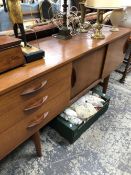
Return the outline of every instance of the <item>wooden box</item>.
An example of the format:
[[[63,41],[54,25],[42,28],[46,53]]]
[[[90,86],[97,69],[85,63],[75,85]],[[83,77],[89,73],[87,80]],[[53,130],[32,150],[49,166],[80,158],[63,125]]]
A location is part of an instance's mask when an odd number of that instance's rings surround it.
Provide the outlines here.
[[[101,116],[107,111],[109,104],[110,99],[107,95],[103,95],[100,91],[96,90],[94,91],[101,96],[105,101],[105,103],[103,107],[94,115],[88,120],[87,121],[82,123],[79,125],[72,124],[68,121],[67,121],[63,118],[59,116],[53,120],[50,124],[50,126],[56,130],[59,134],[65,138],[71,143],[75,142],[82,134],[84,132]]]
[[[0,36],[0,73],[2,73],[11,69],[15,68],[24,64],[25,63],[24,56],[22,52],[20,44],[21,40],[13,37],[5,36]]]

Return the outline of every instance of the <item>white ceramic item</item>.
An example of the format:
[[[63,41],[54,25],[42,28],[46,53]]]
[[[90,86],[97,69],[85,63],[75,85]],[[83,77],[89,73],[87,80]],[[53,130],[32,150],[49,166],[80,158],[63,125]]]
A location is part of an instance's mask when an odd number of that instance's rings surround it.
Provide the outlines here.
[[[118,9],[113,11],[110,16],[110,19],[113,26],[112,31],[117,31],[120,29],[117,27],[124,27],[131,28],[131,6],[129,6],[124,9]]]

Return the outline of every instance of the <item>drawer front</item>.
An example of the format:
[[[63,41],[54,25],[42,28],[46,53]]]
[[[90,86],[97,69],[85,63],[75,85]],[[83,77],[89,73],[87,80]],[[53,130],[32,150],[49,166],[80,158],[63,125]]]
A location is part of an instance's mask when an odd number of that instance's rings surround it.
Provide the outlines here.
[[[23,64],[24,64],[24,56],[23,54],[20,46],[18,46],[16,47],[4,50],[0,52],[0,73],[1,73],[10,69],[14,68]]]
[[[69,77],[71,74],[71,64],[68,64],[55,70],[44,75],[37,78],[33,80],[28,83],[27,83],[19,88],[17,88],[14,92],[19,96],[24,96],[28,97],[28,96],[30,97],[43,90],[46,88],[48,88],[54,84],[60,81],[66,77]]]
[[[33,114],[36,114],[39,109],[44,107],[49,101],[57,96],[68,88],[70,87],[70,77],[68,77],[58,82],[52,86],[42,91],[36,93],[36,95],[34,96],[28,97],[30,96],[22,96],[19,98],[18,99],[16,94],[10,94],[12,95],[8,97],[8,94],[6,97],[4,96],[1,101],[2,105],[0,105],[0,133],[8,129],[16,123],[25,118]]]
[[[0,142],[0,160],[4,157],[10,152],[14,149],[20,144],[27,139],[32,135],[38,130],[48,123],[50,121],[61,112],[62,112],[67,105],[68,105],[70,96],[70,88],[67,89],[62,93],[54,99],[53,98],[50,102],[37,112],[37,115],[30,116],[25,118],[15,125],[8,130],[0,134],[0,137],[2,142]]]

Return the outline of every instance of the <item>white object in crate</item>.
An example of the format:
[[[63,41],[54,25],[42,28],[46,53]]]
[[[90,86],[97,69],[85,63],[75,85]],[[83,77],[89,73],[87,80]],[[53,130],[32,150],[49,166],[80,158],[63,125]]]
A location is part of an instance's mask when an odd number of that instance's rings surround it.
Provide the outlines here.
[[[72,105],[71,108],[76,111],[77,115],[78,118],[83,119],[88,119],[88,118],[96,113],[97,113],[97,111],[92,104],[88,103],[82,105],[81,103],[81,105],[75,104]]]
[[[73,124],[80,125],[83,121],[77,117],[76,117],[69,115],[66,114],[65,111],[59,115],[64,118],[66,120]]]
[[[65,114],[70,116],[77,117],[77,113],[73,110],[69,108],[64,111]]]
[[[95,95],[86,94],[86,95],[82,97],[76,102],[75,103],[79,105],[83,105],[83,103],[86,107],[86,103],[90,103],[91,104],[95,107],[103,107],[103,103],[106,102],[101,98],[100,98]]]
[[[96,113],[97,113],[96,107],[103,107],[103,103],[106,102],[101,98],[100,98],[98,94],[92,94],[91,90],[90,92],[82,97],[73,104],[61,114],[61,118],[62,117],[66,120],[73,124],[79,125],[80,124],[85,120],[89,119],[90,117]]]

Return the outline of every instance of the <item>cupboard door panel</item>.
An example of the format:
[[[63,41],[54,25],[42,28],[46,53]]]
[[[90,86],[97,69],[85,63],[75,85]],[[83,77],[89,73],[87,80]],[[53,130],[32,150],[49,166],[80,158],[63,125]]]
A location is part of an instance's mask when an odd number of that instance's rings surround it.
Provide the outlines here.
[[[119,65],[123,62],[124,58],[124,52],[123,54],[125,44],[126,44],[128,37],[129,36],[125,36],[121,38],[108,45],[106,57],[103,71],[102,76],[103,79],[109,75],[112,71],[116,70]]]
[[[84,56],[73,62],[73,66],[72,81],[73,82],[72,85],[73,85],[71,93],[71,98],[75,97],[75,96],[88,87],[94,82],[100,79],[102,70],[103,63],[106,50],[106,47],[103,47],[99,49],[99,50],[91,52]],[[74,81],[73,79],[75,79],[75,83]],[[75,77],[74,75],[75,73]],[[76,78],[73,78],[74,77]]]

